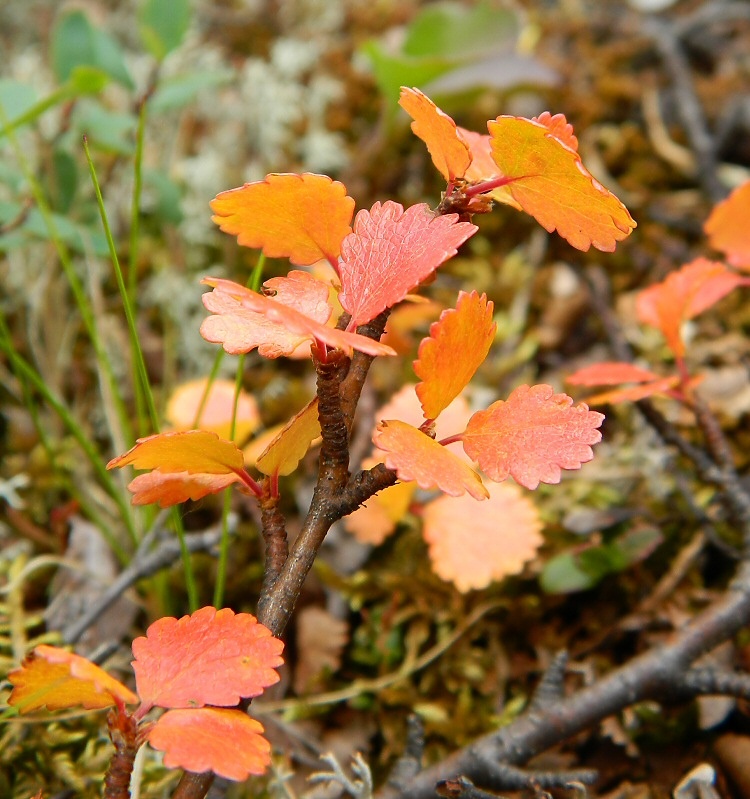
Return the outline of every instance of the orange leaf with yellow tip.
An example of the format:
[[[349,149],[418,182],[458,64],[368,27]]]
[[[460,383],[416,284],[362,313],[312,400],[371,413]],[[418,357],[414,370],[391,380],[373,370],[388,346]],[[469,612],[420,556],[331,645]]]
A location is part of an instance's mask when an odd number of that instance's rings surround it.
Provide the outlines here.
[[[492,582],[520,572],[525,564],[535,556],[543,541],[541,534],[542,523],[537,509],[518,487],[510,483],[488,484],[489,498],[478,505],[466,496],[457,498],[445,496],[439,497],[426,505],[423,511],[423,535],[429,547],[429,554],[433,569],[442,579],[452,582],[460,592],[483,589]]]
[[[435,419],[464,389],[486,357],[492,343],[496,326],[492,321],[494,307],[484,294],[480,296],[476,291],[469,293],[461,291],[455,308],[444,311],[437,322],[431,324],[430,335],[421,342],[418,353],[418,360],[414,362],[414,372],[423,381],[415,387],[426,419]]]
[[[339,298],[342,306],[352,317],[347,329],[352,329],[371,320],[384,310],[403,300],[412,289],[428,277],[444,262],[456,254],[457,248],[476,232],[477,226],[467,222],[459,222],[456,214],[436,215],[424,202],[405,209],[399,203],[387,201],[383,204],[376,202],[369,211],[363,210],[357,213],[352,233],[343,241],[339,272],[342,288]]]
[[[7,703],[23,714],[46,707],[50,710],[55,710],[80,706],[89,709],[99,709],[115,705],[115,699],[127,704],[138,703],[138,697],[125,686],[91,661],[62,649],[46,645],[38,645],[24,661],[21,667],[9,673],[8,680],[14,686]]]
[[[618,198],[601,185],[585,168],[577,151],[570,146],[572,133],[565,134],[567,124],[561,114],[539,122],[512,116],[500,116],[488,123],[493,157],[503,175],[511,181],[508,186],[513,198],[549,232],[556,231],[573,246],[585,252],[592,246],[604,251],[614,251],[617,242],[627,237],[636,225],[628,211]],[[563,140],[554,134],[563,131]]]
[[[262,180],[220,193],[210,204],[214,214],[212,218],[222,231],[236,236],[240,245],[262,249],[267,257],[287,257],[295,265],[309,265],[323,258],[335,264],[339,254],[342,240],[351,231],[350,224],[354,209],[354,200],[346,194],[344,185],[324,175],[307,173],[303,174],[269,174]]]
[[[265,315],[268,319],[300,337],[300,341],[306,338],[312,339],[334,349],[339,349],[350,355],[354,349],[375,356],[396,354],[394,350],[386,345],[356,333],[340,330],[325,326],[314,319],[294,309],[228,280],[208,277],[203,279],[202,283],[212,286],[215,294],[221,297],[227,296],[238,301],[241,306],[248,310]],[[240,325],[233,326],[226,331],[226,337],[219,339],[228,352],[243,352],[242,345],[245,333]],[[205,335],[202,327],[201,332]]]
[[[248,309],[243,301],[251,291],[241,286],[242,291],[232,293],[229,286],[236,286],[227,281],[222,284],[224,290],[214,291],[203,295],[204,306],[213,314],[203,321],[200,330],[202,336],[210,342],[223,344],[225,350],[231,354],[246,353],[257,347],[260,355],[269,358],[294,355],[299,347],[310,339],[309,330],[291,330],[282,322],[276,321],[264,313]],[[328,301],[329,286],[305,272],[292,271],[285,277],[274,278],[265,282],[263,294],[273,298],[274,302],[292,309],[323,326],[329,319],[332,310]]]
[[[473,415],[462,437],[464,449],[490,479],[501,482],[511,475],[519,484],[534,490],[540,482],[555,483],[560,481],[562,469],[576,469],[594,457],[590,446],[602,440],[598,428],[604,420],[603,414],[592,411],[583,403],[574,406],[571,398],[564,394],[556,394],[551,386],[542,384],[533,386],[523,385],[514,390],[506,401],[499,400],[483,411],[479,411]]]
[[[206,705],[235,706],[241,698],[258,696],[266,688],[280,680],[276,668],[284,662],[280,656],[284,644],[251,614],[237,613],[228,608],[217,610],[212,607],[205,607],[179,619],[168,617],[157,620],[148,629],[145,637],[136,638],[132,647],[135,658],[133,662],[138,692],[145,712],[153,706],[194,708]]]
[[[244,463],[241,450],[232,442],[222,439],[214,432],[202,430],[172,431],[138,439],[136,445],[124,454],[111,460],[107,465],[108,469],[132,465],[137,469],[158,469],[163,473],[180,473],[184,472],[222,475],[242,470]]]
[[[222,438],[229,439],[230,435],[233,415],[235,416],[234,442],[241,443],[260,425],[260,414],[255,399],[242,389],[238,395],[235,414],[235,382],[224,379],[217,379],[210,383],[205,377],[181,385],[173,392],[167,405],[165,415],[170,425],[177,430],[185,430],[197,428],[213,431]]]
[[[224,474],[191,473],[187,472],[165,474],[158,469],[136,476],[128,485],[128,490],[133,494],[132,501],[133,505],[142,505],[157,503],[164,508],[190,500],[196,501],[208,495],[218,493],[236,482],[241,482],[241,478],[236,473]]]
[[[417,428],[398,420],[380,421],[373,436],[373,441],[377,447],[385,452],[384,461],[387,467],[396,471],[401,481],[415,481],[419,487],[427,490],[438,489],[452,496],[460,496],[467,492],[478,501],[487,498],[487,492],[478,474],[463,460]]]
[[[198,773],[210,771],[224,778],[237,781],[245,781],[250,775],[262,775],[271,763],[271,746],[263,736],[263,725],[240,710],[220,708],[203,708],[199,709],[177,709],[166,712],[149,729],[147,740],[153,748],[164,752],[164,765],[169,768],[181,768],[187,771]]]
[[[416,88],[401,87],[399,103],[412,118],[411,129],[426,145],[435,166],[447,181],[451,182],[458,178],[463,178],[472,161],[472,157],[467,144],[461,137],[453,119],[436,106],[433,101]]]
[[[750,271],[750,205],[750,179],[737,188],[724,200],[716,205],[705,224],[704,229],[712,246],[723,253],[730,264],[745,271]]]
[[[685,345],[680,331],[683,322],[696,316],[713,305],[740,285],[746,284],[748,280],[733,272],[720,262],[699,258],[669,274],[665,280],[649,287],[637,295],[636,308],[639,320],[660,329],[670,348],[679,359],[685,355]]]
[[[284,476],[292,473],[307,452],[313,440],[319,436],[321,432],[320,424],[318,418],[318,401],[317,396],[291,419],[258,457],[255,464],[257,469],[267,475],[274,475]]]

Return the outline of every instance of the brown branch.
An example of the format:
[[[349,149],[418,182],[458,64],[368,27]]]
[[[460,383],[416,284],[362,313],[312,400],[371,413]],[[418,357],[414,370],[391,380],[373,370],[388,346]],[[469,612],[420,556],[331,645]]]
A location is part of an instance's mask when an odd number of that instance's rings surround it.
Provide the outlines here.
[[[500,765],[522,765],[535,755],[587,729],[629,706],[647,699],[659,700],[674,693],[675,676],[686,672],[692,662],[735,634],[750,622],[750,563],[744,562],[740,567],[733,583],[724,595],[699,616],[668,645],[654,647],[595,683],[548,707],[527,712],[506,727],[488,734],[434,766],[427,769],[399,788],[387,787],[376,793],[377,799],[434,799],[436,783],[462,776],[489,789],[502,789]]]
[[[271,492],[271,478],[266,478],[263,482],[263,493],[259,502],[261,510],[261,531],[265,546],[264,578],[259,601],[258,608],[262,607],[265,598],[271,590],[288,556],[288,540],[284,517],[279,508],[279,496]]]
[[[304,582],[331,525],[378,491],[396,481],[395,473],[381,465],[350,478],[348,469],[349,459],[349,437],[353,424],[356,407],[373,358],[355,350],[351,361],[338,351],[329,352],[325,361],[321,361],[318,353],[313,351],[318,378],[319,417],[322,439],[317,482],[309,509],[301,530],[290,553],[268,591],[264,591],[258,610],[258,620],[270,629],[274,635],[281,636],[295,606]],[[211,773],[198,775],[185,772],[171,799],[204,799],[214,779]],[[382,336],[388,314],[387,310],[367,325],[360,326],[357,332],[377,340]],[[349,319],[345,316],[338,321],[338,327],[345,327]]]

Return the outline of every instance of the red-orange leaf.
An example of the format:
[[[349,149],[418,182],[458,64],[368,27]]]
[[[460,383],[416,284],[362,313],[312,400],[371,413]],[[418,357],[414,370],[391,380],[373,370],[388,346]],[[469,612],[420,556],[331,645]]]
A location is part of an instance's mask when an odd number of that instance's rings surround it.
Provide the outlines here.
[[[486,499],[487,492],[478,474],[464,461],[418,429],[399,420],[380,421],[373,436],[373,441],[379,449],[385,451],[384,461],[387,467],[396,470],[400,480],[406,481],[413,480],[423,489],[438,489],[452,496],[460,496],[467,492],[477,500]]]
[[[203,321],[200,331],[202,336],[210,342],[223,344],[225,350],[231,354],[246,353],[257,347],[260,355],[269,358],[292,355],[300,344],[311,338],[308,330],[300,332],[289,329],[283,322],[275,321],[266,314],[248,309],[242,301],[250,291],[241,287],[243,291],[238,293],[227,290],[215,291],[203,295],[203,304],[213,314]],[[326,325],[332,310],[328,302],[329,286],[302,271],[292,271],[285,277],[274,278],[264,283],[264,294],[271,296],[275,302],[292,309],[319,324]],[[222,283],[223,288],[228,288],[226,283]]]
[[[461,138],[454,120],[437,107],[429,98],[416,88],[401,87],[399,103],[412,118],[411,129],[426,145],[435,166],[448,182],[464,176],[472,160],[467,143]]]
[[[202,430],[175,431],[158,434],[137,440],[136,445],[122,455],[111,460],[107,465],[108,469],[132,465],[137,469],[158,469],[163,473],[180,473],[224,475],[241,470],[243,466],[243,458],[241,450],[232,442],[221,439],[214,432]]]
[[[277,475],[284,476],[292,473],[307,452],[313,440],[319,436],[321,431],[320,424],[318,420],[318,398],[316,397],[290,420],[257,458],[256,463],[256,469],[267,475]]]
[[[305,339],[313,339],[331,348],[340,349],[349,355],[355,349],[374,356],[396,354],[392,348],[379,342],[358,334],[331,328],[294,309],[228,280],[208,277],[203,279],[202,283],[212,286],[215,294],[227,296],[247,310],[264,315],[267,319],[299,337],[300,342]],[[244,352],[243,347],[248,335],[241,325],[230,325],[227,329],[225,338],[217,338],[228,352]],[[209,305],[205,297],[211,295],[204,295],[204,304]],[[201,332],[205,335],[202,327]]]
[[[414,371],[422,381],[415,389],[427,419],[435,419],[464,389],[486,357],[493,340],[496,326],[492,321],[494,304],[487,301],[486,295],[479,296],[477,292],[466,293],[461,291],[455,308],[444,311],[437,322],[430,326],[430,336],[421,342],[418,353],[418,360],[414,362]]]
[[[323,175],[306,173],[301,175],[295,174],[270,174],[263,180],[221,193],[210,203],[215,214],[212,218],[224,232],[237,236],[239,245],[262,249],[268,257],[288,257],[295,265],[308,265],[324,258],[335,264],[343,238],[350,232],[350,224],[354,209],[354,200],[346,194],[346,189],[341,183]]]
[[[738,187],[724,200],[715,207],[704,225],[704,229],[712,246],[725,254],[727,261],[732,265],[746,271],[750,270],[750,205],[750,179]]]
[[[180,619],[169,617],[158,619],[148,629],[145,637],[139,637],[133,642],[134,668],[138,693],[146,709],[155,706],[174,708],[194,708],[206,705],[235,706],[242,697],[254,697],[278,681],[279,676],[275,669],[284,662],[280,655],[284,644],[250,614],[206,607]]]
[[[342,260],[339,266],[342,289],[339,299],[343,308],[351,314],[350,330],[369,321],[382,311],[398,303],[416,286],[428,277],[446,260],[455,255],[457,248],[479,229],[469,222],[459,222],[456,214],[438,216],[425,204],[418,204],[405,209],[398,203],[388,201],[382,204],[376,202],[370,211],[360,210],[355,219],[353,232],[342,243]]]
[[[97,709],[113,706],[116,698],[124,703],[133,704],[138,702],[138,697],[125,686],[91,661],[62,649],[46,645],[39,645],[24,661],[21,667],[8,673],[8,680],[14,687],[8,699],[8,704],[15,707],[23,714],[46,707],[51,710],[82,706],[88,709]]]
[[[433,570],[443,579],[454,583],[460,592],[484,588],[492,582],[521,571],[525,563],[533,558],[543,541],[540,533],[542,525],[538,512],[533,504],[518,487],[510,483],[488,485],[489,499],[478,505],[466,496],[458,498],[443,496],[427,504],[423,512],[423,535],[428,544]]]
[[[242,781],[252,775],[262,775],[270,763],[271,746],[262,735],[264,726],[240,710],[219,708],[173,709],[163,714],[149,730],[147,738],[151,747],[164,752],[164,765],[170,768],[179,768],[198,773],[210,771],[229,780]]]
[[[465,451],[492,480],[501,481],[511,475],[519,484],[534,490],[540,482],[555,483],[560,481],[561,469],[576,469],[593,457],[591,446],[601,440],[600,426],[604,418],[601,413],[590,411],[583,402],[573,407],[573,400],[565,394],[556,394],[551,386],[542,384],[534,386],[523,385],[514,390],[506,401],[497,401],[486,410],[475,413],[462,436]]]
[[[157,503],[164,508],[190,500],[198,500],[208,495],[218,493],[241,479],[237,474],[214,474],[181,472],[164,474],[158,468],[150,472],[136,476],[128,485],[128,490],[133,493],[132,502],[135,506]]]
[[[627,382],[644,383],[661,378],[658,374],[626,362],[601,362],[580,369],[566,378],[566,382],[575,385],[591,386],[600,385],[616,385]]]
[[[681,327],[683,322],[694,317],[709,308],[737,287],[746,283],[746,279],[730,270],[722,263],[700,258],[669,274],[665,280],[646,289],[638,294],[636,307],[639,320],[660,329],[669,346],[678,358],[685,355],[685,345],[681,335]]]
[[[570,146],[572,134],[563,133],[567,124],[561,114],[541,122],[510,116],[501,116],[487,124],[490,132],[493,157],[503,175],[513,181],[507,185],[514,199],[550,233],[555,230],[573,246],[585,252],[592,246],[604,251],[614,251],[617,242],[627,237],[636,224],[625,207],[617,197],[597,182],[585,168],[578,153]],[[555,132],[563,134],[563,141],[556,136]]]

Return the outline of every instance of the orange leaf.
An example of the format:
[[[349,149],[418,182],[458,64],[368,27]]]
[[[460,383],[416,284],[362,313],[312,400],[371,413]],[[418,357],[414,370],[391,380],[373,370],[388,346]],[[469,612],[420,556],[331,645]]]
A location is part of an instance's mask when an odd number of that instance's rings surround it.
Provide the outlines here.
[[[232,293],[226,281],[222,283],[226,290],[212,292],[203,295],[203,304],[213,315],[204,320],[200,330],[202,337],[213,343],[222,343],[226,351],[231,354],[246,353],[257,347],[260,355],[269,358],[293,355],[299,346],[311,338],[308,329],[302,332],[290,330],[284,323],[272,319],[264,313],[248,309],[242,301],[249,290],[245,289],[240,293]],[[315,322],[325,325],[331,314],[332,309],[328,302],[329,286],[302,271],[292,271],[285,277],[274,278],[264,283],[264,294],[272,297],[275,302],[299,312]]]
[[[238,301],[243,308],[264,315],[272,322],[299,336],[301,341],[306,338],[313,339],[329,347],[339,349],[349,354],[356,349],[372,356],[397,354],[393,349],[379,342],[355,333],[338,330],[324,325],[310,317],[261,294],[255,293],[234,282],[218,278],[204,278],[201,282],[212,287],[222,302],[226,296]],[[245,333],[242,325],[231,326],[226,332],[227,338],[217,338],[228,352],[244,352],[243,345]],[[204,295],[204,304],[208,307],[208,302],[205,298],[211,295]],[[202,326],[201,333],[205,334]]]
[[[458,132],[456,124],[453,119],[437,107],[429,98],[416,88],[401,87],[399,103],[412,118],[411,129],[426,145],[435,166],[447,181],[451,182],[458,178],[463,178],[472,161],[472,157],[469,148]]]
[[[271,763],[271,746],[263,736],[263,726],[239,709],[201,708],[171,710],[163,714],[149,730],[147,738],[151,747],[164,752],[164,764],[169,768],[180,768],[197,773],[211,771],[224,778],[237,781],[244,781],[251,775],[262,775]]]
[[[484,588],[492,582],[521,571],[525,563],[533,558],[543,541],[540,532],[542,525],[537,509],[518,487],[509,483],[488,485],[489,499],[478,505],[466,496],[458,498],[442,496],[426,505],[423,512],[423,534],[428,546],[433,569],[442,579],[452,582],[460,592]]]
[[[475,290],[469,294],[461,291],[455,308],[444,311],[437,322],[431,325],[430,336],[421,342],[418,353],[418,360],[414,362],[414,371],[422,381],[416,388],[426,419],[435,419],[464,389],[486,357],[492,343],[496,326],[492,321],[494,307],[492,302],[488,302],[485,293],[480,296]]]
[[[128,704],[138,703],[138,697],[125,686],[91,661],[62,649],[46,645],[39,645],[25,658],[21,667],[9,673],[8,680],[14,687],[7,704],[17,707],[20,713],[26,713],[46,707],[51,710],[82,706],[88,709],[98,709],[113,706],[116,699]]]
[[[163,474],[187,472],[191,474],[201,473],[211,475],[224,475],[242,470],[244,464],[241,450],[232,442],[220,439],[216,433],[203,430],[163,432],[137,440],[137,444],[124,454],[111,460],[107,465],[108,469],[132,465],[137,469],[159,469]]]
[[[224,379],[215,379],[209,387],[207,378],[201,378],[181,385],[172,394],[168,403],[165,416],[172,427],[178,430],[186,430],[196,428],[213,431],[222,438],[229,439],[231,430],[231,423],[235,401],[235,382]],[[245,391],[240,391],[237,403],[234,443],[239,443],[247,439],[260,423],[260,416],[256,400]],[[198,415],[202,405],[202,413]]]
[[[459,222],[456,214],[438,216],[424,203],[412,206],[407,209],[392,200],[382,204],[375,202],[370,211],[360,210],[355,219],[353,232],[342,243],[342,259],[339,267],[342,289],[339,299],[342,306],[352,317],[348,329],[352,329],[371,320],[382,311],[403,300],[409,291],[431,275],[442,263],[456,254],[457,250],[478,228],[469,222]]]
[[[513,198],[549,232],[555,230],[573,246],[586,252],[591,245],[603,251],[614,251],[617,242],[627,237],[636,225],[626,208],[617,197],[597,182],[585,168],[578,153],[554,134],[567,124],[561,115],[549,118],[548,125],[556,119],[552,130],[542,122],[511,116],[500,116],[494,121],[488,122],[493,156],[503,175],[512,180],[508,185]],[[563,139],[570,143],[572,133]]]
[[[291,419],[258,457],[256,461],[256,468],[264,474],[269,475],[276,474],[282,476],[292,473],[309,449],[312,441],[320,435],[321,430],[318,418],[318,398],[316,397]]]
[[[341,241],[350,231],[350,224],[354,209],[354,200],[346,194],[346,189],[341,183],[323,175],[306,174],[268,174],[264,180],[246,184],[241,187],[220,193],[210,204],[215,214],[212,218],[222,231],[237,236],[239,245],[262,249],[267,257],[287,257],[295,265],[309,265],[323,258],[335,264],[340,252]]]
[[[373,436],[373,441],[379,449],[385,451],[384,461],[387,467],[395,470],[402,481],[414,480],[421,489],[438,489],[452,496],[460,496],[467,492],[477,500],[486,499],[487,492],[478,474],[465,462],[456,455],[417,428],[398,420],[380,421]]]
[[[712,247],[724,253],[728,262],[732,265],[746,271],[750,270],[750,216],[750,180],[737,187],[725,200],[716,205],[706,222],[704,228]]]
[[[602,440],[598,428],[604,419],[603,414],[589,410],[583,402],[573,407],[573,400],[565,394],[556,394],[551,386],[542,384],[534,386],[523,385],[514,390],[506,401],[498,400],[486,410],[474,413],[462,437],[465,451],[493,481],[502,481],[511,475],[519,484],[534,490],[540,482],[555,483],[560,481],[562,469],[577,469],[594,456],[590,446]]]
[[[627,382],[634,382],[643,383],[660,379],[658,374],[626,362],[601,362],[580,369],[566,378],[566,382],[575,385],[593,386],[598,385],[615,385]]]
[[[284,644],[250,614],[206,607],[180,619],[169,617],[159,619],[148,628],[146,636],[135,639],[132,647],[135,658],[133,665],[139,695],[146,709],[156,706],[193,708],[205,705],[235,706],[241,698],[257,696],[280,679],[275,669],[284,662],[280,655]]]
[[[133,493],[132,501],[133,505],[144,505],[158,502],[161,508],[165,508],[190,500],[198,500],[210,494],[218,493],[236,482],[240,482],[240,478],[236,473],[224,474],[191,473],[187,472],[165,474],[158,469],[136,476],[128,485],[128,490]]]
[[[740,285],[745,284],[746,280],[730,270],[722,263],[699,258],[669,274],[665,280],[646,289],[637,295],[636,308],[640,321],[659,328],[676,357],[681,358],[685,353],[685,345],[681,335],[681,327],[683,322],[694,317],[713,305]]]

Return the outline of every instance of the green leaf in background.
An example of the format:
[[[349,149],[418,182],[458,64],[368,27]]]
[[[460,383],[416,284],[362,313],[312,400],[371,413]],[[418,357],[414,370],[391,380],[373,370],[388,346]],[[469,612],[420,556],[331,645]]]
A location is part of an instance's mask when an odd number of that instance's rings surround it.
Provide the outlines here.
[[[146,0],[141,5],[139,11],[139,29],[142,40],[147,49],[160,61],[169,53],[181,44],[189,26],[191,14],[190,0]]]
[[[100,68],[86,65],[78,65],[73,68],[68,81],[68,85],[72,94],[77,96],[91,94],[96,94],[102,91],[110,79],[107,73]]]
[[[11,79],[0,79],[0,106],[2,106],[5,118],[9,121],[22,116],[36,104],[37,100],[36,94],[33,88],[27,85]]]
[[[51,58],[54,71],[60,83],[65,83],[72,75],[76,67],[85,66],[98,68],[116,81],[130,89],[134,88],[134,84],[125,64],[121,50],[116,41],[106,32],[93,26],[86,15],[80,11],[73,11],[60,17],[53,29],[51,47]]]
[[[181,201],[182,193],[180,187],[163,172],[153,169],[144,169],[143,180],[146,191],[144,195],[144,210],[153,213],[165,222],[176,225],[180,223],[184,217],[181,207]]]
[[[648,557],[664,539],[661,533],[657,528],[636,526],[618,536],[608,543],[598,544],[561,553],[547,561],[540,577],[540,585],[545,592],[553,594],[563,594],[586,590],[595,586],[605,577],[610,574],[621,572]]]
[[[428,6],[417,15],[409,26],[402,50],[402,54],[417,58],[424,57],[475,58],[481,54],[498,51],[503,48],[513,46],[518,35],[520,27],[517,15],[510,10],[499,8],[488,2],[481,2],[472,8],[460,3],[446,2]]]
[[[53,153],[51,165],[52,169],[45,175],[47,186],[47,194],[54,209],[63,214],[68,212],[71,208],[76,194],[78,183],[78,173],[75,160],[67,151],[57,148]]]
[[[398,100],[401,86],[422,86],[452,69],[457,63],[453,60],[441,57],[417,58],[390,52],[380,40],[370,40],[363,45],[360,52],[366,56],[370,63],[380,92],[391,114],[398,110]]]
[[[107,240],[99,230],[74,223],[68,217],[54,212],[51,216],[56,234],[61,241],[77,252],[99,256],[106,256],[108,252]],[[0,237],[0,252],[6,252],[27,244],[30,238],[46,241],[50,241],[50,231],[42,215],[36,208],[32,208],[21,226]],[[6,207],[0,207],[0,225],[7,214],[11,220],[20,207],[14,208],[8,203]]]
[[[218,69],[184,73],[164,79],[160,82],[149,103],[149,108],[156,113],[180,109],[193,101],[200,91],[228,83],[236,76],[232,70]]]
[[[137,118],[132,114],[111,111],[96,100],[90,99],[84,99],[77,104],[73,115],[74,125],[77,131],[86,136],[91,146],[114,154],[129,155],[133,153],[135,148],[134,135],[137,125]]]

